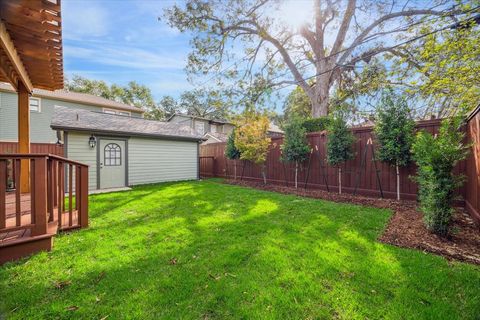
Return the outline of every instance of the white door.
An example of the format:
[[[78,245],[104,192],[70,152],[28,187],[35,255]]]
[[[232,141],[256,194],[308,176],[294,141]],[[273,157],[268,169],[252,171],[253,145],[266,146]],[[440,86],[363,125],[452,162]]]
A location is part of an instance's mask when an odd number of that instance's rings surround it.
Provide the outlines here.
[[[100,147],[100,189],[123,187],[125,186],[126,162],[127,160],[125,156],[125,141],[121,140],[100,139],[99,147]]]

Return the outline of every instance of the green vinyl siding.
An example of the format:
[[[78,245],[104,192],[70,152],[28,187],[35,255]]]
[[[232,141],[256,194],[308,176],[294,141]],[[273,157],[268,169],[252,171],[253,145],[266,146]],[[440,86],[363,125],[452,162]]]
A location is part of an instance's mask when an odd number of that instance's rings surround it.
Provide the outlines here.
[[[0,92],[0,141],[17,141],[18,129],[17,118],[18,102],[17,95],[15,94]]]
[[[198,179],[198,165],[197,142],[155,139],[139,137],[130,137],[128,140],[128,150],[127,154],[128,168],[128,179],[129,185],[136,185],[169,181],[190,180]],[[97,189],[97,150],[89,148],[88,141],[91,133],[75,132],[68,132],[66,142],[67,158],[78,161],[89,165],[89,189],[93,190]],[[108,136],[102,136],[102,139],[108,139]]]
[[[159,182],[197,179],[197,164],[198,160],[197,149],[197,142],[153,139],[131,137],[128,144],[129,148],[128,153],[129,161],[128,166],[129,176],[128,180],[130,185],[153,183]]]
[[[55,106],[61,106],[71,108],[102,112],[104,107],[99,106],[76,103],[69,102],[44,98],[40,98],[40,112],[31,112],[31,143],[53,143],[57,142],[56,132],[52,130],[50,126]],[[18,123],[17,119],[18,101],[17,94],[9,92],[0,92],[0,141],[17,141],[18,133]],[[131,112],[132,117],[141,117],[141,113],[137,113]]]
[[[89,190],[93,190],[97,189],[97,152],[95,148],[94,149],[90,148],[88,141],[89,140],[90,134],[74,132],[67,132],[66,142],[67,158],[73,160],[89,165]]]

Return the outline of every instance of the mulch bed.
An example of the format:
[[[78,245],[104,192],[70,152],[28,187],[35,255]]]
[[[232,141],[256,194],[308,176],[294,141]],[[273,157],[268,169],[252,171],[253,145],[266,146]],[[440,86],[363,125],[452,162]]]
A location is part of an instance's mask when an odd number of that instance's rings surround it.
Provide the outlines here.
[[[379,237],[379,241],[400,247],[413,248],[443,256],[448,259],[468,262],[480,265],[480,228],[463,208],[457,208],[452,221],[451,234],[446,238],[440,237],[428,231],[424,226],[422,214],[417,209],[417,203],[413,201],[398,201],[390,199],[373,198],[349,194],[341,194],[317,190],[289,187],[248,181],[232,180],[225,180],[225,183],[287,194],[293,194],[301,196],[322,199],[337,202],[356,204],[384,209],[390,209],[394,212],[383,234]]]

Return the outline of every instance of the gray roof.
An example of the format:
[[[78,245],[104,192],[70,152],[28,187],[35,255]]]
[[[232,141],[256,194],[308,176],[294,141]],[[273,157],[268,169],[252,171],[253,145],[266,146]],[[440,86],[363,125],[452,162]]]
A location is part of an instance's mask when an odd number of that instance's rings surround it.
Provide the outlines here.
[[[203,117],[195,116],[187,114],[181,113],[173,113],[166,121],[168,122],[176,116],[188,118],[191,118],[203,120],[214,123],[227,124],[232,124],[232,125],[234,124],[226,120],[220,119],[212,119]]]
[[[104,113],[63,107],[56,107],[52,118],[51,127],[56,130],[75,131],[84,131],[129,136],[143,136],[187,140],[194,140],[198,141],[203,140],[202,136],[198,134],[190,127],[178,124],[125,116],[108,114]]]
[[[115,101],[106,99],[102,97],[95,96],[90,94],[74,92],[63,89],[52,91],[45,90],[39,89],[34,89],[32,93],[32,97],[37,97],[63,101],[86,104],[114,109],[117,110],[122,110],[140,113],[142,113],[145,111],[140,108]],[[10,84],[6,83],[0,82],[0,91],[3,91],[15,93],[16,92]]]

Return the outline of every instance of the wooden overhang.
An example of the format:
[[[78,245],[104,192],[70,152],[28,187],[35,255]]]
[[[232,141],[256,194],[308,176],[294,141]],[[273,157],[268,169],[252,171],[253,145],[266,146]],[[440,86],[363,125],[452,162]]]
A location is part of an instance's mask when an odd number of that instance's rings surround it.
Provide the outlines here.
[[[18,91],[20,82],[30,93],[35,88],[50,90],[62,89],[64,83],[63,70],[63,62],[60,0],[0,0],[0,81],[9,83]]]

